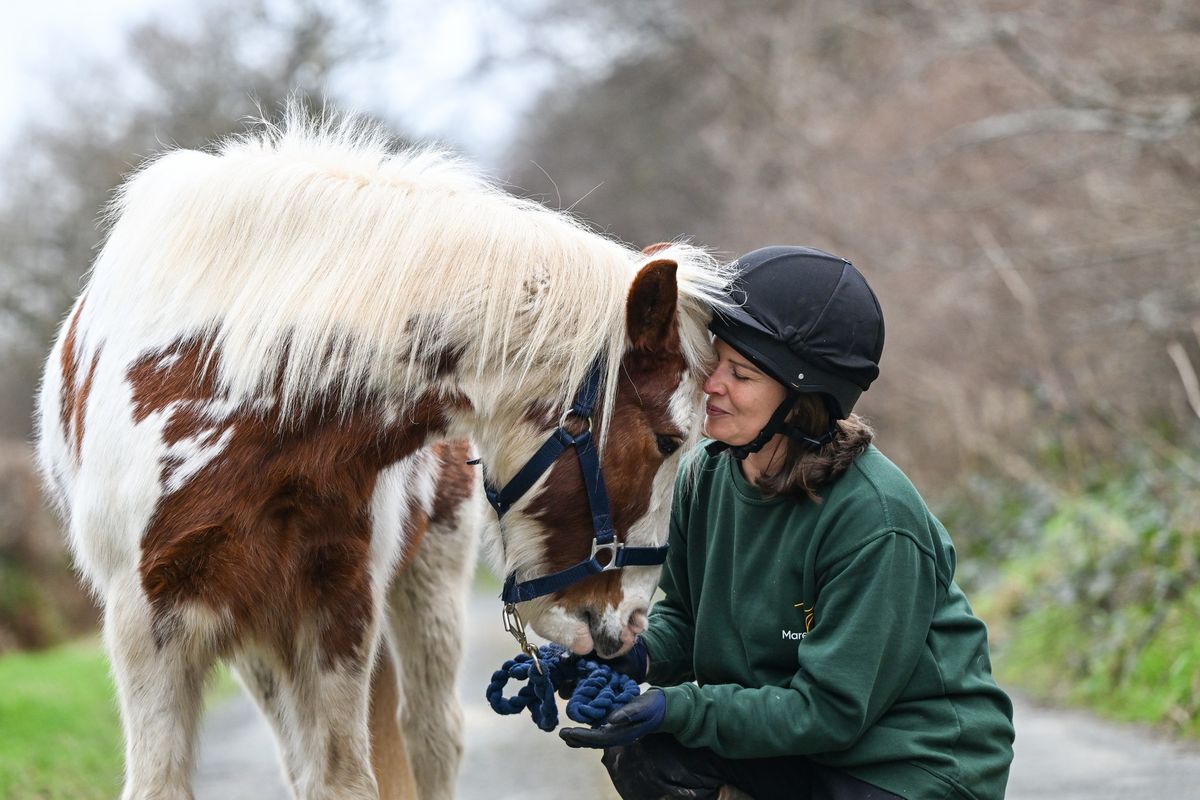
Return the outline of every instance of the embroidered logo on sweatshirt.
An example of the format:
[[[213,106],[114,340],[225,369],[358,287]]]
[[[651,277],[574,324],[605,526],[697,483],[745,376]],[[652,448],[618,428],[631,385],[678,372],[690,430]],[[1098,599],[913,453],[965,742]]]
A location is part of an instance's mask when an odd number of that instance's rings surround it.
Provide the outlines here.
[[[810,607],[803,601],[794,605],[795,608],[801,609],[804,615],[804,629],[805,633],[810,632],[814,623],[815,613],[815,605]]]
[[[804,628],[803,632],[784,629],[781,630],[782,638],[789,640],[803,640],[811,630],[814,623],[815,615],[815,605],[810,607],[803,601],[794,605],[794,608],[801,609],[804,615]]]

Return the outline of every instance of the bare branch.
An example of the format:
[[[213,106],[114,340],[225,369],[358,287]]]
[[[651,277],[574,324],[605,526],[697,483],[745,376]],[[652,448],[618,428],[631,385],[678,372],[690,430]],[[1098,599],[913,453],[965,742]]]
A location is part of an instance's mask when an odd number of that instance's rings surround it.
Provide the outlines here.
[[[1068,407],[1066,392],[1056,373],[1054,365],[1050,338],[1045,329],[1035,294],[1017,269],[1015,264],[987,226],[977,223],[972,226],[972,231],[990,263],[1000,276],[1002,281],[1021,306],[1027,322],[1029,335],[1033,345],[1039,379],[1046,391],[1051,405],[1057,413],[1065,411]]]
[[[993,41],[1000,51],[1028,77],[1043,88],[1054,98],[1067,107],[1085,109],[1112,109],[1120,103],[1120,94],[1093,73],[1090,77],[1095,87],[1091,92],[1081,91],[1068,85],[1062,78],[1060,70],[1053,69],[1046,65],[1027,48],[1017,31],[1017,26],[1009,20],[1004,20],[993,29]]]
[[[1190,407],[1194,414],[1200,419],[1200,382],[1182,344],[1177,341],[1171,341],[1167,346],[1167,352],[1179,374]]]
[[[1055,133],[1085,133],[1114,134],[1141,141],[1164,142],[1176,136],[1195,118],[1196,108],[1190,101],[1174,104],[1157,118],[1105,109],[1049,108],[1015,112],[991,116],[953,129],[930,147],[932,154],[941,155],[954,151],[1005,139],[1034,134]]]
[[[1032,290],[1016,268],[1013,262],[997,241],[988,226],[977,223],[972,225],[972,232],[991,264],[999,275],[1006,287],[1018,302],[1026,314],[1031,316],[1037,314],[1037,304]]]

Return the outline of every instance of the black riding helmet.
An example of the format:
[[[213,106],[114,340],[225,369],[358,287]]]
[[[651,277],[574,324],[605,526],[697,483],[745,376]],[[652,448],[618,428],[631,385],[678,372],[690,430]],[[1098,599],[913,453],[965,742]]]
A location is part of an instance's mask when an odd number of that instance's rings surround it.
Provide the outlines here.
[[[833,418],[846,419],[860,396],[879,374],[878,365],[884,342],[884,323],[878,300],[862,275],[849,261],[816,249],[797,246],[769,246],[749,252],[733,264],[737,275],[729,290],[734,307],[714,315],[709,327],[712,332],[788,389],[788,395],[767,426],[753,442],[730,450],[740,458],[760,448],[780,430],[815,447],[830,441],[837,428],[817,440],[784,428],[783,421],[799,393],[821,393]]]

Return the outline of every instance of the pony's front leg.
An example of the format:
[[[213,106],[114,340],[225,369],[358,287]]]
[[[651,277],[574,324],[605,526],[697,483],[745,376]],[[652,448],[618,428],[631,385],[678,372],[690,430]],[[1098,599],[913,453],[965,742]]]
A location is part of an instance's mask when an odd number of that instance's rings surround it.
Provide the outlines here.
[[[475,562],[478,528],[482,525],[483,497],[476,491],[443,517],[433,517],[416,553],[397,576],[388,598],[390,635],[398,650],[403,697],[402,722],[412,766],[422,800],[453,800],[464,747],[464,720],[456,686],[465,640],[465,607]]]
[[[118,693],[125,740],[125,784],[122,800],[190,800],[195,743],[204,679],[215,658],[201,643],[209,637],[192,635],[187,623],[217,622],[215,615],[200,608],[189,614],[171,612],[173,617],[156,619],[136,577],[129,579],[107,593],[104,612],[104,636]]]

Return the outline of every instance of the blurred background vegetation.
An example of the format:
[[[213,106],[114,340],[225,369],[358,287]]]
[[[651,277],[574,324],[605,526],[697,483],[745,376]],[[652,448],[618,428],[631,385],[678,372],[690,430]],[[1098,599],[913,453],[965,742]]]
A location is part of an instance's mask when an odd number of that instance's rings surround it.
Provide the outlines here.
[[[162,146],[194,147],[243,127],[246,116],[277,111],[287,94],[381,118],[403,139],[416,139],[431,93],[469,97],[487,84],[511,99],[508,126],[484,148],[456,132],[453,114],[436,134],[523,193],[576,213],[605,232],[638,245],[685,236],[730,255],[768,243],[804,243],[854,260],[879,292],[889,326],[881,379],[862,401],[883,449],[907,471],[943,516],[959,548],[959,577],[991,625],[1001,680],[1026,690],[1200,735],[1200,122],[1200,7],[1188,0],[765,0],[524,0],[499,7],[484,0],[455,0],[434,11],[412,2],[252,0],[207,4],[191,15],[152,15],[129,31],[119,60],[67,59],[43,87],[43,111],[24,121],[0,161],[0,651],[45,647],[92,628],[95,614],[71,577],[57,525],[42,506],[29,454],[32,401],[42,358],[102,236],[96,217],[123,175]],[[455,78],[414,94],[424,75],[395,68],[396,54],[453,45],[453,20],[474,20],[467,64]],[[421,34],[430,24],[444,33],[434,42]]]

